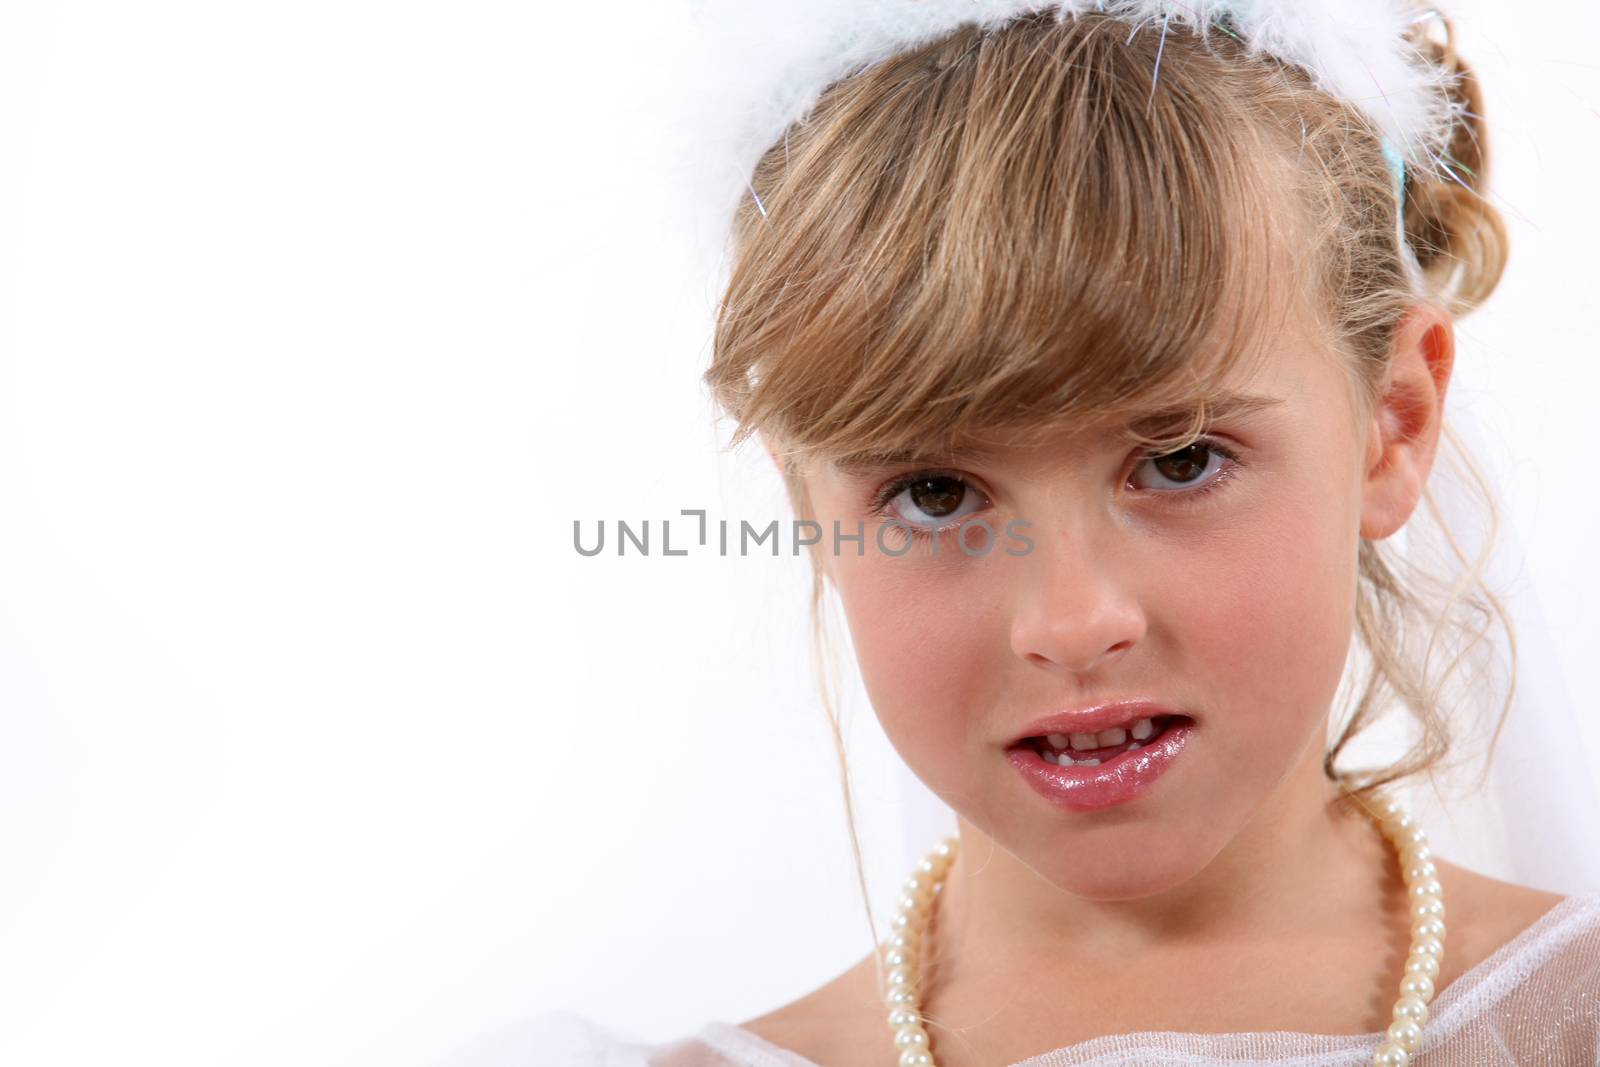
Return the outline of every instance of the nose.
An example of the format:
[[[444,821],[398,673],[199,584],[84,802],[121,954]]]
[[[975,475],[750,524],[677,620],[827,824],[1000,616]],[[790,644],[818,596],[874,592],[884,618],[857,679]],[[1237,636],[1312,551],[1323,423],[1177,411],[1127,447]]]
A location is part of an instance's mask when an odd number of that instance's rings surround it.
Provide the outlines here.
[[[1147,620],[1132,584],[1106,555],[1087,552],[1083,538],[1037,538],[1029,567],[1020,569],[1011,628],[1013,652],[1026,661],[1045,670],[1087,676],[1119,663],[1139,642],[1147,630]]]

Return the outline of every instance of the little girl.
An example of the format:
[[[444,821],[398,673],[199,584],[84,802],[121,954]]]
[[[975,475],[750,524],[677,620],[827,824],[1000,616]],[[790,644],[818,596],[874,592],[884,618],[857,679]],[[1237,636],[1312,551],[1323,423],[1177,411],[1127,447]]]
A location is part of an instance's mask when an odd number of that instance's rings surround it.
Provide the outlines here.
[[[1439,11],[1378,2],[1344,4],[1346,38],[1313,36],[1324,3],[1149,3],[979,6],[963,24],[895,49],[837,79],[759,160],[734,223],[732,268],[706,379],[743,439],[757,437],[779,468],[797,515],[828,532],[812,549],[817,592],[837,591],[873,710],[901,758],[957,815],[958,832],[913,872],[880,948],[810,994],[759,1017],[647,1049],[590,1035],[586,1056],[550,1048],[548,1061],[686,1067],[1244,1063],[1482,1065],[1600,1063],[1600,894],[1562,896],[1485,877],[1443,860],[1385,788],[1438,766],[1451,709],[1409,637],[1435,622],[1384,546],[1425,498],[1454,364],[1453,321],[1489,297],[1505,264],[1505,227],[1483,195],[1487,160],[1479,92]],[[1392,702],[1419,721],[1423,742],[1394,767],[1336,770],[1341,750]],[[1324,745],[1354,637],[1370,665],[1337,743]],[[1351,71],[1393,72],[1396,55],[1413,61],[1410,96],[1363,91]]]

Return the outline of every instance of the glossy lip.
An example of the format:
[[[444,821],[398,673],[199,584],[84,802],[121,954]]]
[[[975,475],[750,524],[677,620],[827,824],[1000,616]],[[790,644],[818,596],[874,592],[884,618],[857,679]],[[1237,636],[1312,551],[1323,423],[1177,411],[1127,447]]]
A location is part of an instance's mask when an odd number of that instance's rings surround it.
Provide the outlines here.
[[[1059,806],[1082,811],[1094,811],[1131,801],[1149,790],[1156,780],[1170,768],[1187,744],[1194,730],[1192,722],[1174,722],[1149,744],[1137,750],[1126,750],[1099,766],[1063,766],[1047,763],[1038,752],[1027,746],[1009,748],[1005,754],[1029,785],[1047,800]]]
[[[1140,698],[1100,704],[1053,713],[1035,720],[1009,743],[1015,746],[1028,738],[1051,734],[1096,733],[1112,728],[1125,726],[1139,719],[1173,716],[1195,719],[1188,712],[1160,704],[1152,700]]]

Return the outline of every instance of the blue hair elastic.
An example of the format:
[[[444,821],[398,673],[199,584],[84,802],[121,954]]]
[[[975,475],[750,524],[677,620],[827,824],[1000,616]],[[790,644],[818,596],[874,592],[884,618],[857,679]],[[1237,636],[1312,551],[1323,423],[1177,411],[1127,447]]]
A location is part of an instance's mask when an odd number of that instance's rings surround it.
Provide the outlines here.
[[[1403,157],[1395,145],[1388,137],[1383,137],[1381,144],[1383,153],[1394,179],[1396,191],[1396,199],[1403,202],[1404,196],[1405,167]]]

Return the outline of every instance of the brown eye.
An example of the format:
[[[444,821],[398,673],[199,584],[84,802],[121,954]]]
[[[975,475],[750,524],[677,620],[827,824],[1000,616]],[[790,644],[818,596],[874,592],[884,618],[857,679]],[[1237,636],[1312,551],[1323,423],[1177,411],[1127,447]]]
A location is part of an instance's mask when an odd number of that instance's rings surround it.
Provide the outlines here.
[[[983,507],[983,495],[960,477],[934,472],[921,472],[896,480],[885,488],[873,509],[875,513],[888,515],[911,527],[930,531],[951,525]]]
[[[1162,475],[1176,482],[1186,484],[1195,480],[1204,474],[1209,464],[1208,459],[1211,454],[1203,445],[1191,445],[1177,452],[1156,458],[1152,461]]]
[[[946,518],[956,510],[966,493],[966,486],[958,480],[947,476],[936,476],[920,479],[905,488],[911,504],[925,515],[934,518]]]
[[[1139,488],[1152,488],[1161,493],[1177,497],[1191,496],[1206,492],[1230,477],[1236,464],[1236,457],[1230,450],[1216,443],[1202,440],[1175,451],[1146,456],[1139,469],[1149,468],[1153,470],[1162,484],[1134,487]]]

